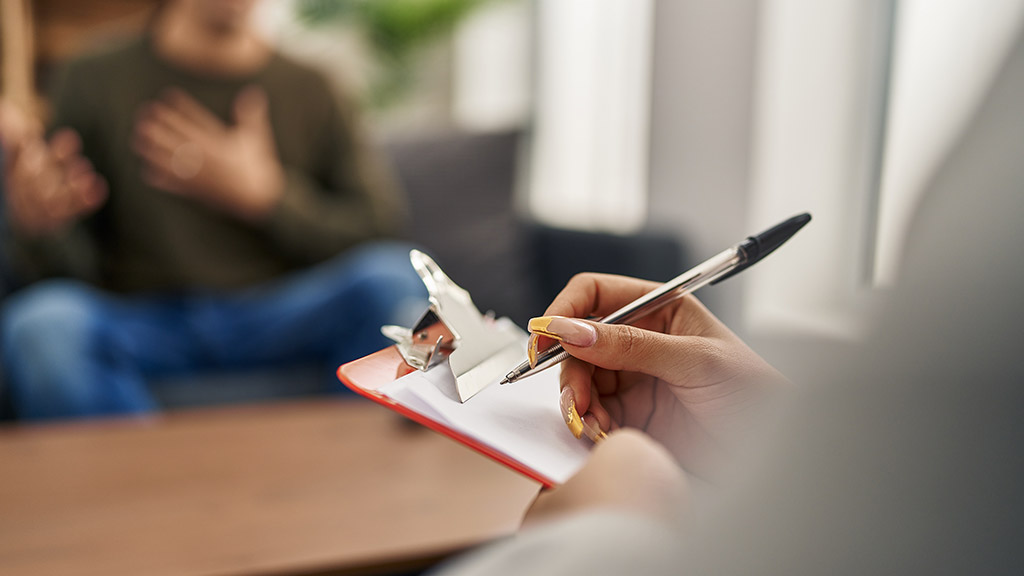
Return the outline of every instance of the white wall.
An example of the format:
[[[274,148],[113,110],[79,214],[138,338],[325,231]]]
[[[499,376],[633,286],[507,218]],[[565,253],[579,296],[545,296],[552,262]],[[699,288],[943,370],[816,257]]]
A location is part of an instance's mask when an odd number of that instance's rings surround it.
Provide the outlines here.
[[[758,2],[754,0],[711,2],[700,0],[658,0],[655,10],[655,40],[653,61],[650,133],[649,220],[651,227],[675,233],[687,242],[693,259],[701,261],[749,235],[748,203],[752,98]],[[717,286],[704,289],[699,297],[727,322],[740,329],[740,289],[745,280],[741,275]]]

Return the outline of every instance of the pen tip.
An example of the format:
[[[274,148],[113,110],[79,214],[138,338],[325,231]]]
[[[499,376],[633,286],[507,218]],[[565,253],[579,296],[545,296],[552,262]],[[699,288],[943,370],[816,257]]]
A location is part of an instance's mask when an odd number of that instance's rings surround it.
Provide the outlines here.
[[[502,385],[503,385],[511,382],[507,376],[501,380],[499,384]]]

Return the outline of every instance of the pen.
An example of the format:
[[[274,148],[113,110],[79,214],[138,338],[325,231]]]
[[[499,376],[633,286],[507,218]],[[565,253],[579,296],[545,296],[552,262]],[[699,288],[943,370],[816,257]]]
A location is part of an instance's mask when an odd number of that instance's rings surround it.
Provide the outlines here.
[[[778,224],[755,236],[751,236],[669,281],[599,320],[599,322],[609,324],[629,324],[706,285],[717,283],[742,271],[762,259],[783,244],[812,219],[809,213],[803,213]],[[535,365],[531,366],[529,360],[524,361],[506,374],[501,384],[511,383],[544,370],[560,363],[570,356],[559,343],[538,354]]]

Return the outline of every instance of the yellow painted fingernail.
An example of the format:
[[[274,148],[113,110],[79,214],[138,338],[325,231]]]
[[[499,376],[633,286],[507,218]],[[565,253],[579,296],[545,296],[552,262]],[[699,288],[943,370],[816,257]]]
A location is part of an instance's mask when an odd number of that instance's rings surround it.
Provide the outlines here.
[[[599,443],[607,439],[607,434],[603,431],[601,429],[597,419],[593,414],[588,412],[588,414],[582,418],[583,428],[584,433],[595,443]]]
[[[528,324],[528,328],[531,333],[549,337],[563,343],[575,346],[584,347],[592,346],[597,341],[597,332],[591,324],[583,320],[558,316],[545,316],[531,319]]]
[[[539,335],[535,334],[531,334],[528,340],[527,349],[528,362],[531,368],[536,367],[539,351],[538,349]]]
[[[561,339],[558,335],[548,331],[548,328],[554,317],[545,316],[543,317],[539,317],[531,318],[528,323],[528,330],[531,334],[547,336],[554,339]]]
[[[576,409],[574,395],[571,388],[567,387],[562,390],[560,397],[560,404],[565,422],[571,432],[576,438],[580,438],[584,430],[584,424],[582,419]]]

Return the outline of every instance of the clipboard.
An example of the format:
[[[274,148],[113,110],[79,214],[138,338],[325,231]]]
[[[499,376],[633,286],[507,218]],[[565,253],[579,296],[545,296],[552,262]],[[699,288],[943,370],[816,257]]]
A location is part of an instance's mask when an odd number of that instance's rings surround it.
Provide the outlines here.
[[[564,482],[584,463],[590,448],[569,433],[558,405],[557,370],[515,386],[500,387],[498,381],[524,354],[525,333],[506,318],[499,319],[479,313],[468,292],[451,281],[428,255],[413,249],[410,254],[411,262],[429,292],[430,307],[413,327],[385,326],[380,330],[397,344],[339,367],[337,375],[346,386],[361,395],[470,448],[548,487]]]
[[[535,470],[499,451],[442,423],[427,417],[393,400],[379,391],[381,387],[416,370],[407,364],[395,345],[393,345],[368,356],[345,364],[338,368],[337,375],[341,382],[357,393],[463,445],[519,473],[540,483],[546,488],[556,486],[556,482]]]

